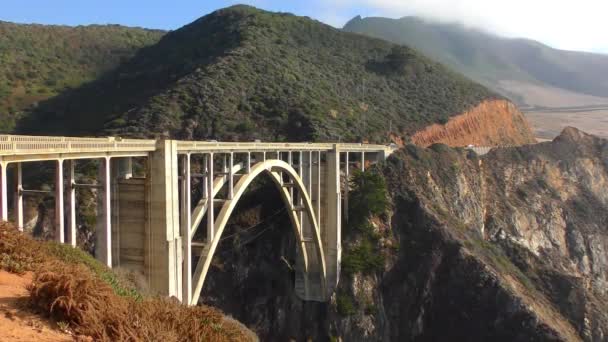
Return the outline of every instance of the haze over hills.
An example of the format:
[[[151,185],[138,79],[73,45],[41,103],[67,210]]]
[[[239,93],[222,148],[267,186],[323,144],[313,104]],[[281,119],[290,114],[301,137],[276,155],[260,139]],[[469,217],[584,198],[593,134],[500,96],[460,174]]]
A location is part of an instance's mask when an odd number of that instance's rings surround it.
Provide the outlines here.
[[[344,32],[308,18],[268,12],[245,6],[237,6],[217,11],[166,35],[157,44],[142,50],[133,58],[99,80],[40,104],[31,119],[22,123],[20,132],[34,132],[84,134],[98,134],[105,124],[106,132],[135,136],[151,136],[158,133],[185,138],[229,140],[261,138],[268,140],[328,140],[359,141],[366,139],[387,142],[389,131],[401,136],[411,134],[433,123],[446,122],[448,118],[473,108],[485,100],[498,99],[498,95],[410,49],[381,40]]]
[[[94,25],[77,27],[18,24],[0,21],[0,131],[11,131],[19,114],[29,106],[56,95],[66,89],[79,86],[92,80],[130,58],[139,49],[157,42],[165,31],[126,27],[117,25]]]
[[[344,30],[368,35],[407,45],[483,84],[515,101],[522,107],[581,107],[597,105],[608,105],[608,82],[605,77],[608,73],[608,55],[558,50],[534,41],[525,39],[508,39],[457,24],[450,24],[427,21],[416,17],[406,17],[399,19],[356,17],[345,25]]]

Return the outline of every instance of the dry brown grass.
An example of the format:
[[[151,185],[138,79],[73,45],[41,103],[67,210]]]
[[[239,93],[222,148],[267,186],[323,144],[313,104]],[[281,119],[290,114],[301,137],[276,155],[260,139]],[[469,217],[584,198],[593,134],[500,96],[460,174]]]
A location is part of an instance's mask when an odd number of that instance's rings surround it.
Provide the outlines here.
[[[13,273],[21,274],[27,271],[33,271],[39,264],[43,262],[45,255],[41,252],[40,243],[21,233],[10,224],[5,222],[0,222],[0,268]]]
[[[49,248],[45,243],[34,240],[18,231],[8,224],[0,223],[0,256],[5,256],[18,265],[16,272],[34,271],[33,281],[29,288],[31,305],[57,322],[66,322],[76,335],[89,337],[96,341],[161,341],[165,342],[182,341],[252,341],[258,339],[251,332],[239,323],[213,308],[204,306],[187,307],[174,300],[159,298],[138,299],[142,297],[117,294],[115,289],[90,268],[83,264],[67,262],[59,258],[60,253],[51,252],[57,247]],[[1,268],[7,268],[5,264],[0,264]]]

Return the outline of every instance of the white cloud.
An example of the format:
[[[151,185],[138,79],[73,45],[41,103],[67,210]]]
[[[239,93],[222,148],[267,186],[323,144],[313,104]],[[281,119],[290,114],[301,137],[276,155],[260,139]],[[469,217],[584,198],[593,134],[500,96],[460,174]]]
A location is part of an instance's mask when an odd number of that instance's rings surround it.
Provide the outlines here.
[[[535,39],[555,47],[564,49],[608,52],[608,24],[605,18],[608,13],[608,1],[603,0],[429,0],[317,0],[313,2],[332,10],[336,14],[322,13],[326,17],[335,19],[327,23],[336,25],[335,18],[343,11],[355,8],[366,8],[371,14],[385,16],[394,18],[409,15],[421,16],[426,18],[452,22],[459,22],[469,26],[480,28],[506,36]],[[319,20],[325,20],[320,15]]]

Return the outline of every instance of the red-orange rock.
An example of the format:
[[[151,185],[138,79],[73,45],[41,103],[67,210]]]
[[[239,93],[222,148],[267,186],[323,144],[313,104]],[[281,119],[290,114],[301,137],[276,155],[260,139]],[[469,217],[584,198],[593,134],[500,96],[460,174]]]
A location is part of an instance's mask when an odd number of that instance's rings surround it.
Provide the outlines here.
[[[411,139],[414,144],[425,147],[437,143],[441,143],[451,146],[466,146],[470,144],[478,146],[519,145],[532,143],[536,142],[530,126],[524,116],[515,105],[507,100],[487,100],[466,112],[453,117],[444,125],[436,124],[429,126],[413,135]]]

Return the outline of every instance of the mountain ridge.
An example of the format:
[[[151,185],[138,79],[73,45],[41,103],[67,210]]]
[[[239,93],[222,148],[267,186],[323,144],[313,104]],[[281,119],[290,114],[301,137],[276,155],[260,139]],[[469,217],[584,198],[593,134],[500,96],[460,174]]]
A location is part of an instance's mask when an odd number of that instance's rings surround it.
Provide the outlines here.
[[[136,56],[99,80],[42,104],[34,112],[33,118],[19,126],[24,133],[69,131],[81,134],[95,134],[103,124],[106,133],[140,137],[163,134],[186,139],[246,140],[256,138],[275,140],[301,140],[386,141],[391,125],[398,134],[405,136],[436,122],[442,122],[475,106],[482,101],[500,96],[408,48],[392,44],[382,40],[344,32],[311,19],[290,14],[266,12],[249,6],[239,5],[216,11],[164,36],[159,42],[138,52]]]
[[[450,67],[508,97],[525,107],[559,107],[559,105],[544,104],[543,99],[526,97],[525,92],[514,86],[507,84],[496,84],[502,81],[514,80],[532,86],[547,88],[555,87],[578,94],[584,94],[603,98],[604,103],[608,105],[608,84],[599,76],[608,73],[608,55],[555,49],[539,42],[524,38],[507,38],[475,28],[470,28],[460,24],[446,23],[415,17],[405,17],[398,19],[375,17],[362,18],[358,16],[351,20],[344,26],[344,30],[368,35],[389,40],[396,43],[405,44],[417,49],[426,55]]]

